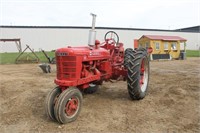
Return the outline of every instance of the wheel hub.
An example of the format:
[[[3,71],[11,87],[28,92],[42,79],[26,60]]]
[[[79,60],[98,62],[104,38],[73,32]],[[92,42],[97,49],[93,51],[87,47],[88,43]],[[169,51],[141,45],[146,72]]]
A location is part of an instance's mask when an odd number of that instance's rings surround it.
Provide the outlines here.
[[[148,77],[148,70],[149,72],[146,62],[147,60],[144,58],[143,58],[141,63],[140,72],[140,79],[139,84],[140,82],[140,87],[143,93],[145,91],[147,87]]]
[[[141,64],[140,73],[140,86],[141,88],[144,83],[144,74],[145,70],[144,63],[144,59],[143,59]]]
[[[66,111],[67,116],[71,116],[75,114],[79,105],[78,103],[78,99],[74,97],[75,98],[70,98],[67,103],[66,106],[66,110],[65,113]]]

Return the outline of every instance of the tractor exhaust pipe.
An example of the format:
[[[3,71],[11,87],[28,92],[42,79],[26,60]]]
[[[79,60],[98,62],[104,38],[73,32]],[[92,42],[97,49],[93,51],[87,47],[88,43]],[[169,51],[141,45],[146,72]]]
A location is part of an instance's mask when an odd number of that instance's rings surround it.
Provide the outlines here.
[[[96,17],[98,15],[96,15],[92,13],[89,15],[92,15],[92,28],[89,32],[88,45],[90,46],[94,46],[95,45],[96,35],[95,27]]]

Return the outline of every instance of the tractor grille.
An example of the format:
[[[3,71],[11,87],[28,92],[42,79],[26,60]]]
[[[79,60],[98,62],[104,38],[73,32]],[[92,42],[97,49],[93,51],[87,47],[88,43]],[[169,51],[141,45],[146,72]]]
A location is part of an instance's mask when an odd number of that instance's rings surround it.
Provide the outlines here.
[[[57,78],[61,80],[64,79],[72,79],[76,78],[76,56],[57,56]]]

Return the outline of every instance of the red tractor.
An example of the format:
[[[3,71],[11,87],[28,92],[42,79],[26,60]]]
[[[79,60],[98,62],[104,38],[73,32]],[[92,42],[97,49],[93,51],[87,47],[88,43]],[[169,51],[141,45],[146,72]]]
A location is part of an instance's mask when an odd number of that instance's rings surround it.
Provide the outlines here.
[[[56,120],[60,123],[66,123],[74,121],[78,116],[80,112],[82,105],[82,93],[92,93],[96,91],[99,85],[103,84],[103,81],[118,80],[126,80],[127,84],[128,92],[132,100],[138,100],[144,98],[146,94],[148,88],[149,76],[149,61],[148,54],[147,50],[143,49],[138,49],[134,50],[129,48],[124,51],[123,43],[120,43],[118,35],[114,32],[110,31],[105,34],[105,42],[101,43],[97,40],[95,40],[96,33],[95,32],[95,19],[96,15],[92,14],[93,18],[92,30],[90,30],[89,41],[89,46],[81,47],[73,47],[69,46],[64,48],[57,49],[55,53],[56,59],[57,73],[57,77],[54,82],[57,86],[47,95],[45,103],[46,113],[51,119]]]

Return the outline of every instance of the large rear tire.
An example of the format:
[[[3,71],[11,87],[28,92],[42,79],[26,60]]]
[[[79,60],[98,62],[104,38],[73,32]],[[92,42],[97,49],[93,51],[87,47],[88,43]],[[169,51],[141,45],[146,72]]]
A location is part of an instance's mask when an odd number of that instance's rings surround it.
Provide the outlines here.
[[[54,107],[54,114],[58,122],[62,123],[62,124],[71,122],[75,120],[78,116],[81,110],[82,102],[82,98],[83,100],[82,94],[78,88],[74,87],[70,87],[61,93]]]
[[[135,51],[134,52],[132,48],[128,48],[125,50],[124,63],[124,67],[127,68],[128,68],[128,64],[130,59],[130,54],[134,53]]]
[[[56,120],[54,113],[54,109],[55,103],[57,99],[61,93],[61,89],[59,87],[55,87],[54,89],[50,91],[46,97],[45,102],[45,110],[48,117],[53,120]]]
[[[127,84],[128,92],[130,96],[133,100],[139,100],[144,98],[148,89],[149,77],[150,72],[149,65],[148,53],[147,52],[145,49],[138,49],[133,52],[129,52],[128,54],[129,56],[129,60],[127,70],[128,70],[127,77]]]

